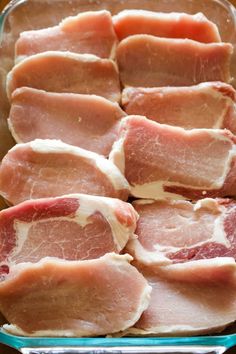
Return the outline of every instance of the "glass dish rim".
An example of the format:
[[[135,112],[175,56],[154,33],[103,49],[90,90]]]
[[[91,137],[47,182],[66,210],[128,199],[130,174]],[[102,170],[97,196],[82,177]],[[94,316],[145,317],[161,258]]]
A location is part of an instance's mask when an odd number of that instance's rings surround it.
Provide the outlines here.
[[[146,346],[174,346],[178,347],[189,346],[221,346],[228,349],[236,345],[236,334],[210,335],[193,336],[157,337],[122,337],[120,338],[114,337],[109,338],[103,337],[29,337],[12,335],[0,328],[0,343],[4,344],[16,349],[20,349],[24,347],[70,347],[74,346],[83,347],[113,347]],[[29,0],[11,0],[0,13],[0,47],[1,44],[5,19],[13,9],[22,4],[27,2]],[[234,26],[236,29],[236,7],[227,0],[208,0],[210,1],[222,4],[228,9],[234,19]]]

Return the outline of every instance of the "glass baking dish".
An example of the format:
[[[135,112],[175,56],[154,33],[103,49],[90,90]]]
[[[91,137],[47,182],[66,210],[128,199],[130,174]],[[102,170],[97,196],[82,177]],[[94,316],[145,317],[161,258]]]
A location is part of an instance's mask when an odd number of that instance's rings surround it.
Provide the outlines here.
[[[0,16],[0,135],[0,159],[15,142],[8,131],[6,121],[9,111],[9,105],[5,91],[5,79],[14,62],[14,44],[21,31],[52,26],[58,23],[64,17],[85,11],[105,9],[109,10],[114,14],[124,9],[130,8],[137,9],[147,9],[156,11],[169,12],[174,11],[191,13],[202,12],[211,20],[217,24],[223,41],[232,43],[235,49],[232,60],[231,69],[232,76],[236,79],[236,10],[230,3],[224,0],[12,0]],[[90,353],[94,354],[107,353],[122,354],[137,353],[169,353],[176,354],[181,353],[194,354],[212,353],[219,354],[236,345],[236,325],[219,335],[191,337],[175,337],[105,338],[31,338],[14,336],[0,330],[0,343],[16,349],[25,354],[63,354]],[[235,86],[236,80],[231,83]],[[0,209],[3,207],[0,200]],[[236,353],[236,349],[231,352]]]

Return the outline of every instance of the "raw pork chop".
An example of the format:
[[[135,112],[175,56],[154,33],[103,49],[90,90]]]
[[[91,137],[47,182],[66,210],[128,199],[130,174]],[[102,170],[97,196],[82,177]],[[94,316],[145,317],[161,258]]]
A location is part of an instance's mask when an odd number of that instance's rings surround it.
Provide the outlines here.
[[[37,139],[31,142],[23,144],[18,144],[11,149],[4,158],[0,167],[0,194],[12,204],[17,204],[26,200],[47,197],[51,197],[74,193],[81,193],[119,198],[125,200],[128,198],[129,190],[128,183],[120,172],[117,167],[100,155],[88,151],[77,147],[72,146],[56,140],[43,140]]]
[[[229,82],[231,78],[229,70],[230,66],[230,61],[233,50],[232,44],[226,43],[217,43],[205,44],[186,39],[176,39],[160,38],[149,35],[135,35],[127,38],[120,42],[117,48],[117,59],[120,72],[121,81],[124,86],[145,87],[168,86],[186,86],[208,81],[220,81]]]
[[[207,82],[195,86],[185,87],[173,87],[151,88],[126,88],[122,94],[122,104],[127,114],[131,115],[135,114],[144,116],[157,122],[182,127],[186,129],[201,128],[227,128],[236,134],[236,111],[235,107],[236,97],[236,93],[232,86],[221,82]]]
[[[140,200],[133,203],[134,206],[139,215],[136,232],[138,239],[130,240],[127,246],[128,252],[132,254],[137,261],[154,268],[157,266],[174,263],[183,263],[187,262],[188,267],[193,267],[190,263],[198,265],[198,273],[202,262],[194,262],[198,260],[203,260],[212,259],[219,257],[232,257],[235,261],[236,257],[236,202],[229,199],[203,199],[194,204],[188,201],[176,200],[169,201],[167,200],[158,201],[148,200]],[[179,274],[181,270],[185,268],[183,266],[176,269]],[[167,267],[169,270],[176,267]]]
[[[31,56],[22,61],[14,67],[7,77],[7,93],[10,100],[13,91],[17,88],[24,86],[42,89],[46,91],[88,94],[93,94],[102,96],[113,101],[120,101],[120,87],[117,67],[113,61],[108,59],[102,59],[90,54],[78,54],[67,52],[58,52],[50,51]]]
[[[46,258],[35,264],[29,263],[22,263],[12,267],[10,272],[6,279],[0,283],[0,310],[11,324],[3,327],[11,333],[30,336],[92,336],[103,335],[123,330],[133,325],[148,306],[150,297],[151,288],[136,268],[128,263],[133,259],[128,255],[107,254],[97,260],[75,261],[69,261]]]
[[[119,140],[114,144],[109,158],[118,166],[127,179],[131,186],[131,192],[135,197],[158,199],[168,197],[174,198],[182,196],[189,199],[196,199],[211,196],[236,196],[236,159],[235,136],[226,130],[210,129],[196,129],[190,130],[157,123],[140,116],[128,116],[127,118],[123,118],[120,130]]]
[[[193,15],[182,13],[164,13],[141,10],[125,10],[113,17],[114,28],[119,39],[120,40],[132,35],[141,34],[147,34],[160,37],[175,38],[187,38],[205,43],[217,42],[221,41],[217,26],[206,18],[201,12]]]
[[[15,90],[12,96],[12,102],[9,119],[9,127],[15,139],[18,143],[31,141],[37,138],[46,139],[59,139],[69,144],[73,145],[107,156],[109,153],[114,142],[117,137],[118,125],[121,117],[126,115],[117,104],[98,96],[62,93],[50,93],[30,88],[25,87]]]
[[[218,332],[222,330],[228,325],[234,322],[236,318],[236,289],[235,282],[222,281],[202,282],[199,283],[168,280],[164,278],[149,272],[143,273],[152,287],[151,300],[148,309],[144,312],[139,321],[135,324],[135,328],[126,332],[134,334],[183,335],[200,334]]]
[[[57,26],[44,29],[22,32],[19,39],[16,42],[15,52],[17,61],[23,59],[24,57],[51,50],[68,51],[84,54],[93,54],[103,58],[113,57],[117,40],[114,30],[110,12],[104,10],[98,11],[85,12],[73,17],[69,17],[65,19]]]
[[[86,195],[87,194],[71,194],[64,197],[32,200],[24,202],[16,206],[7,209],[0,212],[0,261],[2,272],[7,271],[11,264],[25,262],[37,262],[41,259],[48,256],[71,260],[81,260],[102,257],[105,253],[114,252],[119,253],[124,247],[129,239],[134,237],[134,231],[136,226],[137,214],[130,204],[121,201],[117,199]]]

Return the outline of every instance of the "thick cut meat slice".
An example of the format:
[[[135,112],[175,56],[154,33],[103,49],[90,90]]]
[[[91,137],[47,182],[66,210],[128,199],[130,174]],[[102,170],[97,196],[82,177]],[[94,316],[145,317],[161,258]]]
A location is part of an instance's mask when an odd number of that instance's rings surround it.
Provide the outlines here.
[[[35,264],[29,263],[18,264],[12,267],[10,272],[6,279],[0,283],[0,309],[11,325],[4,328],[12,333],[33,336],[90,336],[103,335],[126,329],[134,324],[148,305],[150,297],[151,288],[136,268],[128,263],[133,259],[128,255],[108,254],[98,259],[83,261],[66,261],[47,258]]]
[[[65,19],[57,26],[44,29],[22,32],[19,39],[17,40],[15,50],[17,61],[27,56],[33,55],[38,53],[52,50],[69,51],[84,54],[93,54],[103,58],[113,57],[117,40],[112,21],[111,15],[108,11],[102,10],[103,11],[85,12],[73,17],[69,17]]]
[[[118,253],[124,248],[129,238],[134,238],[134,231],[136,226],[137,214],[130,204],[121,201],[117,199],[86,195],[87,194],[71,194],[64,197],[33,200],[24,202],[16,206],[7,209],[0,212],[0,261],[2,272],[8,269],[12,264],[24,262],[36,262],[43,258],[48,256],[71,260],[81,260],[102,257],[105,253],[114,252]]]
[[[230,130],[236,134],[236,111],[235,107],[236,97],[236,93],[232,86],[221,82],[207,82],[195,86],[183,87],[142,88],[126,88],[122,94],[122,104],[127,114],[131,115],[135,114],[144,116],[157,122],[182,127],[186,129],[201,128],[225,128]]]
[[[12,102],[9,119],[9,127],[14,137],[17,142],[28,142],[37,138],[46,139],[59,139],[69,144],[73,145],[107,156],[117,136],[119,123],[121,117],[126,115],[117,104],[98,96],[92,95],[87,95],[60,93],[52,93],[25,87],[15,90],[12,96]]]
[[[220,197],[227,196],[236,196],[236,159],[235,136],[226,130],[212,129],[196,129],[190,130],[157,123],[140,116],[130,116],[122,119],[119,138],[115,143],[111,152],[110,158],[120,169],[127,179],[131,186],[131,192],[135,197],[158,199],[168,197],[175,198],[180,196],[190,199],[204,198],[210,196]]]
[[[129,36],[139,34],[147,34],[160,37],[175,38],[187,38],[205,43],[216,42],[220,42],[221,40],[217,26],[206,18],[201,12],[193,15],[182,13],[164,13],[141,10],[125,10],[113,17],[114,27],[119,40],[121,40]]]
[[[127,246],[128,253],[129,251],[139,263],[145,264],[153,268],[164,264],[179,263],[187,262],[187,264],[192,273],[194,264],[198,266],[197,271],[199,274],[201,263],[196,260],[203,260],[212,259],[219,257],[231,257],[236,260],[236,202],[232,200],[220,199],[219,200],[207,198],[199,201],[195,204],[187,201],[176,200],[171,201],[165,200],[160,201],[146,200],[140,200],[133,203],[134,206],[139,215],[136,232],[138,239],[130,240]],[[169,269],[176,269],[177,276],[186,267],[166,267]]]
[[[218,332],[222,330],[228,325],[232,323],[236,320],[236,287],[234,282],[220,281],[204,282],[200,283],[168,280],[163,277],[147,272],[144,274],[152,288],[151,299],[148,309],[144,312],[139,321],[135,324],[135,328],[127,331],[133,334],[184,335],[199,334]]]
[[[117,48],[117,59],[120,72],[121,81],[123,86],[146,87],[169,86],[189,86],[208,81],[217,81],[230,82],[230,61],[233,50],[232,44],[226,43],[217,43],[205,44],[186,39],[176,39],[160,38],[149,35],[135,35],[127,38],[120,42]]]
[[[100,155],[69,145],[57,140],[43,140],[37,139],[31,142],[23,144],[18,144],[9,151],[2,161],[0,169],[0,192],[2,196],[12,204],[17,204],[26,200],[40,198],[58,196],[73,193],[81,193],[119,198],[125,200],[128,198],[129,190],[128,183],[120,172],[117,167]]]
[[[108,59],[102,59],[96,56],[89,54],[77,54],[69,52],[58,52],[50,51],[31,56],[22,61],[14,67],[7,77],[7,93],[10,100],[12,92],[16,89],[23,86],[32,87],[38,89],[42,89],[46,91],[70,93],[91,94],[102,96],[113,101],[120,101],[120,87],[117,67],[113,61]]]

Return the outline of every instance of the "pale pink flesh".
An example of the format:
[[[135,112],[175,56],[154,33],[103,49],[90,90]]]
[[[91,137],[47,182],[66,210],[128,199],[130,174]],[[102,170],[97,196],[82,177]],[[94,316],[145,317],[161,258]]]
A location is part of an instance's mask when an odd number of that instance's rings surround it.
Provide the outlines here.
[[[149,333],[160,335],[166,334],[173,335],[185,335],[211,333],[223,330],[228,324],[235,322],[236,312],[236,289],[235,284],[225,282],[225,281],[202,283],[179,282],[171,280],[169,281],[157,275],[152,274],[147,271],[143,273],[152,287],[151,299],[149,307],[143,314],[140,319],[135,325],[136,329],[147,331]]]
[[[138,262],[147,264],[152,268],[162,265],[164,256],[166,259],[166,263],[175,263],[190,262],[200,260],[213,259],[217,257],[231,257],[236,259],[236,237],[235,226],[236,204],[233,200],[221,199],[217,200],[211,199],[203,199],[200,205],[196,209],[196,204],[186,201],[164,201],[134,202],[133,204],[139,215],[136,231],[139,240],[131,240],[127,246],[127,251],[133,255]]]
[[[57,26],[47,28],[38,30],[27,31],[21,33],[19,38],[16,42],[15,49],[16,59],[50,50],[69,51],[84,54],[93,54],[103,58],[107,58],[111,57],[117,41],[112,22],[111,14],[107,11],[92,11],[90,12],[85,12],[73,17],[69,17],[65,19]]]
[[[81,194],[74,194],[58,198],[42,199],[27,201],[16,206],[0,212],[0,247],[1,251],[0,260],[2,273],[9,271],[9,267],[16,263],[27,262],[36,262],[45,257],[55,257],[70,260],[80,260],[98,258],[109,252],[115,252],[119,253],[125,245],[130,237],[134,237],[133,233],[135,228],[137,216],[130,204],[121,201],[113,198],[108,198],[94,197]]]
[[[8,152],[4,158],[0,170],[0,187],[1,193],[11,204],[17,204],[28,199],[32,199],[58,196],[73,193],[81,193],[104,196],[115,197],[126,200],[128,196],[128,191],[126,186],[120,188],[113,185],[111,177],[114,172],[117,176],[117,169],[113,164],[109,164],[109,172],[106,174],[99,169],[96,164],[97,157],[101,163],[108,163],[105,159],[100,160],[99,155],[95,154],[92,158],[77,154],[73,154],[69,152],[62,152],[58,151],[41,153],[32,149],[30,143],[18,145]],[[118,179],[123,185],[123,176],[119,173]],[[46,141],[40,140],[40,146],[44,146]],[[87,154],[86,150],[81,149],[83,153]]]
[[[98,259],[85,261],[66,261],[47,258],[35,264],[27,263],[16,265],[5,281],[0,283],[0,305],[1,311],[9,322],[28,335],[40,335],[40,332],[50,336],[96,336],[119,331],[131,326],[138,320],[142,312],[148,305],[150,290],[144,277],[139,273],[137,269],[129,264],[130,256],[120,256],[112,254],[108,254]]]
[[[186,39],[176,39],[160,38],[149,35],[135,35],[127,38],[120,42],[117,48],[117,60],[120,73],[121,81],[124,87],[130,86],[139,87],[176,86],[189,86],[208,81],[218,81],[229,82],[231,78],[229,70],[230,66],[230,61],[233,50],[232,45],[228,43],[217,43],[205,44]]]
[[[37,54],[29,57],[17,64],[8,75],[7,86],[8,97],[11,98],[11,95],[16,88],[25,86],[52,92],[56,92],[88,94],[93,94],[102,96],[115,102],[120,101],[120,88],[118,72],[116,66],[113,61],[86,54],[78,54],[67,52],[52,52],[54,51]]]
[[[140,10],[125,10],[113,17],[114,27],[119,40],[121,40],[129,36],[139,34],[147,34],[159,37],[172,38],[186,38],[205,43],[217,42],[221,41],[218,29],[214,23],[210,21],[201,13],[193,15],[182,13],[163,13]]]
[[[99,96],[61,93],[52,93],[25,87],[15,90],[12,96],[12,103],[9,118],[9,126],[17,142],[26,142],[31,141],[37,138],[46,139],[59,139],[69,144],[73,145],[107,156],[117,136],[119,121],[125,114],[118,105]]]
[[[201,128],[225,128],[230,130],[236,134],[236,117],[235,104],[236,98],[235,91],[232,86],[221,82],[207,82],[195,86],[183,87],[140,88],[126,88],[122,94],[122,105],[127,114],[132,115],[142,115],[159,123],[182,127],[186,129]]]
[[[235,180],[236,176],[235,163],[235,153],[233,153],[235,138],[229,131],[204,129],[205,130],[196,129],[188,131],[181,128],[173,127],[157,123],[140,116],[129,116],[123,120],[120,132],[120,144],[118,154],[115,147],[111,154],[111,159],[119,166],[124,165],[124,173],[130,185],[134,187],[133,191],[137,197],[152,197],[141,190],[144,184],[163,183],[164,192],[179,194],[191,198],[202,198],[212,194],[216,196],[232,196],[236,195],[236,187]],[[153,185],[153,199],[159,196],[158,188]],[[231,166],[229,166],[231,153],[233,154]],[[230,170],[223,181],[225,171]],[[134,189],[138,185],[140,191]],[[219,187],[215,184],[218,179]]]

